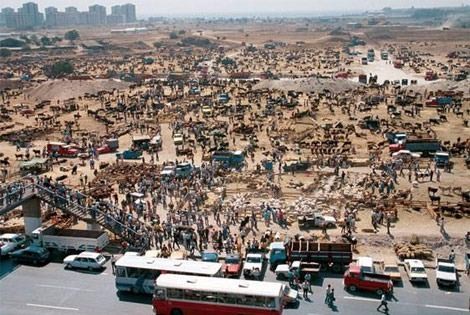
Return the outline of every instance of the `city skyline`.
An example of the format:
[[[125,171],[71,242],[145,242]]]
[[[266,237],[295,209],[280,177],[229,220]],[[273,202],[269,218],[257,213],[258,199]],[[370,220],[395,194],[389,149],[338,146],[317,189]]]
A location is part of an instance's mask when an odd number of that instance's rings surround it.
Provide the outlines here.
[[[276,16],[296,14],[311,15],[333,13],[347,13],[379,10],[385,7],[397,8],[422,7],[436,7],[470,5],[470,0],[391,0],[377,1],[367,0],[359,2],[348,0],[336,0],[334,5],[328,0],[291,0],[287,2],[283,0],[228,0],[224,1],[210,0],[180,0],[176,1],[160,0],[136,0],[131,2],[137,7],[136,17],[141,18],[147,18],[153,16],[210,16],[271,15]],[[96,4],[107,7],[107,13],[111,13],[111,7],[121,3],[117,0],[83,0],[78,2],[71,0],[36,0],[41,13],[48,7],[56,7],[60,12],[71,5],[81,11],[87,10],[89,6]],[[20,5],[17,0],[2,0],[1,8],[10,7],[15,9]]]

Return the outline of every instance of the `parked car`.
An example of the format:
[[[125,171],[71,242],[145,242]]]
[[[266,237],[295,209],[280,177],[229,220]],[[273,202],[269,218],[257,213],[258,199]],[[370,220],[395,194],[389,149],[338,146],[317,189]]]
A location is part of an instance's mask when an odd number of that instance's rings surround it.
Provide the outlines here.
[[[36,265],[40,264],[44,264],[49,261],[50,254],[48,250],[42,247],[32,245],[22,249],[20,249],[10,253],[10,257],[14,260],[20,262],[30,263]]]
[[[439,286],[447,286],[452,287],[457,284],[457,270],[455,265],[453,261],[449,259],[441,258],[436,258],[436,281]]]
[[[336,226],[337,222],[335,218],[331,216],[323,215],[319,213],[317,213],[310,216],[302,216],[298,218],[298,220],[299,228],[303,228],[307,229],[317,227],[321,227],[325,226],[328,228],[332,228]]]
[[[405,259],[404,264],[405,270],[411,282],[427,282],[428,280],[427,274],[423,263],[421,260],[413,259]]]
[[[105,266],[106,261],[105,257],[101,253],[87,252],[83,252],[79,254],[67,256],[63,261],[66,268],[71,269],[77,268],[80,269],[96,270],[100,270],[104,269],[104,264]]]
[[[263,269],[264,261],[264,254],[262,253],[248,253],[243,267],[243,274],[246,280],[248,278],[258,279],[258,281],[261,277],[261,274]]]
[[[24,235],[11,233],[8,233],[0,235],[0,247],[1,251],[0,253],[2,256],[7,255],[17,249],[23,246],[26,242],[26,236]]]
[[[242,268],[242,262],[241,258],[239,254],[235,253],[236,254],[228,254],[225,259],[224,272],[225,277],[234,277],[238,278],[240,276]]]
[[[402,280],[400,271],[398,265],[393,263],[387,263],[383,265],[383,273],[390,276],[391,280],[395,282],[399,282]]]
[[[209,250],[205,250],[207,251],[203,251],[201,255],[202,261],[207,262],[218,262],[219,258],[219,256],[217,252]]]

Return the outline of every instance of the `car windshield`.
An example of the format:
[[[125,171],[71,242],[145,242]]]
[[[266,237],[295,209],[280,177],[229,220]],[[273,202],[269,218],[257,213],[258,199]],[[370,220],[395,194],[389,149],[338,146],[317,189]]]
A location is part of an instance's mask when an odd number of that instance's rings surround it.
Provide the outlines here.
[[[455,271],[454,267],[450,266],[441,266],[443,265],[439,266],[438,270],[444,272],[454,273]]]
[[[213,253],[204,253],[202,258],[204,259],[202,260],[217,260],[217,254]]]
[[[425,273],[425,269],[422,267],[412,267],[411,270],[412,272],[419,273]]]
[[[388,266],[383,269],[387,272],[398,272],[399,270],[400,269],[396,266]]]
[[[227,264],[237,264],[239,263],[239,259],[236,257],[228,257],[230,258],[226,258],[226,260],[225,260]]]
[[[98,261],[96,262],[100,262],[99,263],[106,260],[104,256],[103,255],[98,255],[100,256],[97,256],[96,260]]]
[[[261,262],[261,258],[259,257],[248,257],[247,260],[247,262],[252,263],[259,263]]]

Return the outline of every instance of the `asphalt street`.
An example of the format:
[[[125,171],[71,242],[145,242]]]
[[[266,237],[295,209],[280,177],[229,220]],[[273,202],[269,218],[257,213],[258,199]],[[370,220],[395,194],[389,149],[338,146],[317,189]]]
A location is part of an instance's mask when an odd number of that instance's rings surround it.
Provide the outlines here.
[[[98,273],[92,272],[65,270],[61,263],[50,263],[41,267],[21,265],[16,265],[9,260],[1,260],[0,265],[0,315],[7,315],[56,314],[73,315],[103,315],[114,314],[139,315],[152,314],[151,297],[137,296],[130,294],[117,294],[114,284],[114,280],[109,263],[106,270]],[[470,284],[469,277],[465,275],[460,275],[460,288],[452,290],[442,290],[436,286],[433,270],[428,270],[429,286],[418,287],[411,285],[403,271],[403,285],[395,287],[394,298],[389,302],[390,314],[413,314],[420,315],[469,314]],[[300,300],[298,307],[285,310],[285,315],[302,314],[308,315],[339,314],[361,315],[366,314],[381,314],[375,310],[379,304],[379,298],[373,294],[362,293],[358,292],[353,295],[343,289],[342,277],[338,275],[325,274],[313,282],[313,294],[308,301]],[[323,303],[327,284],[331,284],[335,288],[336,302],[333,310]],[[274,281],[274,275],[268,270],[264,281]]]

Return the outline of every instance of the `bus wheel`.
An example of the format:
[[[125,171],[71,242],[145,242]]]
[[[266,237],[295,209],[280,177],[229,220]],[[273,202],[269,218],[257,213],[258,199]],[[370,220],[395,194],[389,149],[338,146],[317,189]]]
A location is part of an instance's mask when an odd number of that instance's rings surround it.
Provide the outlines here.
[[[183,315],[183,312],[179,309],[172,309],[170,315]]]

